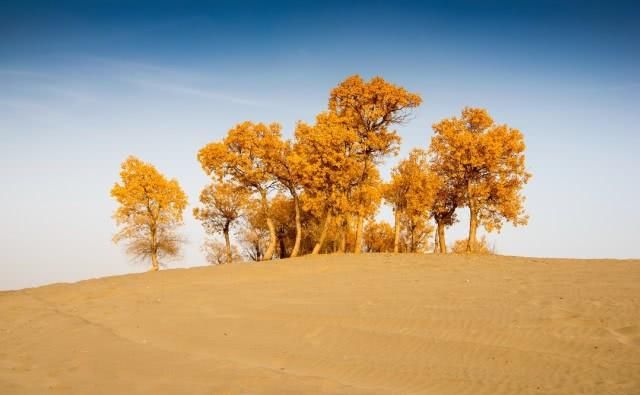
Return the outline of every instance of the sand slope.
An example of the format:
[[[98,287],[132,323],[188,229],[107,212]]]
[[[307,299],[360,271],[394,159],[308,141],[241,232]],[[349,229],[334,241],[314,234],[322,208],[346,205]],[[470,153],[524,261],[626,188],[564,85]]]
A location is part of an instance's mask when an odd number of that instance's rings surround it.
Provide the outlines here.
[[[246,265],[240,264],[124,276],[0,293],[0,394],[264,394],[640,394],[640,261],[591,261],[485,257],[367,254],[361,255],[307,257],[274,263]]]

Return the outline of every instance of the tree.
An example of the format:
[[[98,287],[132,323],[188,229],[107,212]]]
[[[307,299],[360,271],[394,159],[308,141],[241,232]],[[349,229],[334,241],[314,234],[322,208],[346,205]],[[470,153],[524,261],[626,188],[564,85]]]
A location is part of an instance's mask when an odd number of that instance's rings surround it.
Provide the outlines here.
[[[278,138],[274,138],[265,141],[271,145],[264,147],[266,155],[266,165],[268,170],[279,182],[282,188],[288,192],[292,198],[295,216],[294,220],[296,233],[295,240],[290,257],[295,257],[299,254],[302,237],[301,206],[299,195],[302,186],[302,182],[304,175],[301,170],[302,166],[302,160],[291,141],[284,141]]]
[[[479,240],[477,240],[475,245],[472,249],[474,253],[481,254],[488,254],[495,255],[495,247],[490,247],[487,240],[484,234]],[[468,243],[468,239],[463,239],[461,240],[457,240],[452,247],[452,252],[460,254],[468,251],[467,245]]]
[[[437,227],[436,234],[436,240],[434,243],[434,252],[447,253],[446,239],[445,232],[445,228],[452,225],[457,222],[456,211],[459,206],[460,197],[459,196],[459,188],[455,183],[456,179],[447,179],[445,175],[438,175],[439,183],[439,188],[437,189],[431,210],[431,215],[435,222]]]
[[[274,141],[280,139],[280,125],[276,123],[268,125],[261,123],[253,123],[248,121],[239,124],[229,130],[227,135],[222,142],[209,143],[198,152],[198,159],[205,172],[210,175],[215,175],[221,180],[226,178],[246,189],[248,193],[256,193],[260,196],[261,208],[264,213],[269,230],[269,244],[263,258],[268,260],[273,257],[276,247],[276,231],[269,212],[268,192],[276,186],[276,180],[269,171],[267,164],[267,148],[275,145]]]
[[[391,181],[386,185],[384,194],[385,200],[394,208],[394,252],[400,252],[400,238],[403,222],[409,226],[411,242],[410,252],[415,252],[418,240],[416,239],[419,228],[423,231],[427,229],[425,224],[429,217],[440,181],[438,177],[430,171],[427,153],[420,149],[414,149],[410,153],[408,158],[401,161],[392,171]],[[421,233],[420,238],[425,237]]]
[[[131,156],[122,163],[120,175],[121,181],[116,183],[111,190],[111,196],[116,199],[119,205],[113,216],[120,229],[113,238],[114,242],[127,241],[127,252],[139,259],[151,259],[153,272],[159,270],[160,258],[178,256],[183,239],[175,231],[176,227],[182,224],[183,218],[183,212],[187,205],[187,197],[176,179],[168,180],[152,165]]]
[[[408,252],[412,253],[421,252],[426,252],[429,244],[429,235],[433,232],[433,228],[428,221],[429,217],[422,213],[419,215],[404,215],[402,221],[402,226],[403,230],[400,236],[400,247],[403,252]]]
[[[356,132],[356,143],[353,147],[353,155],[358,157],[359,168],[359,183],[364,184],[371,175],[371,171],[387,155],[397,153],[401,137],[389,127],[405,122],[410,115],[410,110],[418,106],[422,101],[419,95],[412,93],[401,87],[387,82],[382,77],[375,77],[366,82],[357,74],[347,78],[331,91],[329,102],[329,109],[339,117],[351,129]],[[365,213],[356,210],[356,238],[354,252],[359,253],[362,247],[362,230]],[[367,204],[366,200],[361,202],[356,199],[352,204],[361,206]]]
[[[455,117],[444,120],[433,126],[435,134],[432,139],[431,148],[435,164],[440,174],[445,176],[454,187],[458,189],[457,194],[470,210],[469,234],[467,248],[468,252],[472,252],[476,242],[477,226],[482,225],[488,231],[499,230],[505,220],[516,226],[526,224],[528,218],[525,214],[523,206],[524,198],[520,192],[531,176],[525,169],[524,140],[522,133],[518,130],[505,125],[496,125],[485,109],[467,107],[463,110],[460,118]]]
[[[207,261],[211,264],[225,264],[233,262],[239,260],[240,256],[236,247],[231,245],[231,253],[229,253],[228,246],[226,243],[222,243],[216,240],[206,240],[202,247],[202,249],[205,254]]]
[[[364,233],[363,238],[365,250],[368,252],[391,252],[394,247],[394,231],[390,224],[386,222],[381,222],[369,221],[367,225],[364,229]]]
[[[270,243],[270,233],[260,201],[250,200],[246,208],[242,226],[237,233],[238,238],[243,248],[244,255],[249,259],[253,261],[260,261],[264,259],[265,253]]]
[[[206,233],[213,235],[217,233],[223,233],[226,247],[226,262],[232,262],[232,247],[230,241],[230,231],[231,227],[240,217],[248,202],[249,197],[245,189],[229,183],[220,183],[207,186],[200,194],[200,201],[204,207],[194,208],[193,213],[194,217],[201,221]]]
[[[321,251],[326,238],[329,227],[336,217],[340,217],[349,212],[352,204],[349,199],[349,192],[357,183],[360,165],[355,157],[351,154],[357,141],[355,130],[347,126],[336,114],[329,112],[318,114],[315,125],[309,125],[302,122],[298,123],[295,133],[296,140],[295,149],[300,159],[301,166],[300,171],[304,175],[302,182],[304,189],[303,207],[321,220],[321,226],[317,241],[311,254],[316,254]]]

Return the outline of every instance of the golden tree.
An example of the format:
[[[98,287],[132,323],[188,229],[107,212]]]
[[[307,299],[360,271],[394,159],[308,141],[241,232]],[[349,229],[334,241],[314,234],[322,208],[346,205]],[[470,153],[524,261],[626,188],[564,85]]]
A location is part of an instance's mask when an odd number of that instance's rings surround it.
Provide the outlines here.
[[[457,180],[448,179],[439,175],[439,187],[436,191],[431,210],[431,215],[436,223],[436,240],[434,243],[434,252],[447,253],[447,249],[445,231],[446,227],[450,226],[457,222],[456,210],[459,206],[461,198],[459,189],[455,182]]]
[[[472,252],[475,245],[478,225],[483,225],[487,231],[499,230],[505,220],[515,225],[526,225],[528,217],[524,214],[522,190],[531,175],[525,170],[525,146],[522,132],[507,125],[496,125],[485,109],[467,107],[462,112],[461,117],[446,119],[433,126],[435,134],[431,142],[431,151],[433,155],[433,162],[439,175],[444,175],[458,190],[458,194],[469,209],[470,215],[469,233],[467,251]]]
[[[231,227],[240,217],[248,202],[249,196],[245,189],[229,183],[218,183],[207,186],[200,194],[200,200],[202,207],[194,208],[193,213],[194,217],[201,221],[206,233],[213,235],[219,233],[223,233],[226,249],[226,262],[233,262],[232,249],[230,241],[230,231]]]
[[[228,179],[234,183],[243,187],[250,193],[256,193],[260,196],[261,208],[264,213],[269,230],[269,245],[262,259],[268,260],[273,257],[276,247],[276,230],[269,212],[268,192],[275,187],[276,182],[267,165],[267,148],[275,145],[274,141],[279,140],[281,127],[276,123],[268,125],[261,123],[253,123],[248,121],[239,124],[229,130],[227,135],[222,142],[209,143],[198,152],[198,159],[202,167],[207,174],[216,176],[221,180]]]
[[[153,272],[159,270],[160,260],[165,257],[173,257],[179,254],[181,244],[183,240],[175,231],[176,227],[182,224],[183,218],[183,212],[187,205],[187,198],[176,179],[168,180],[152,165],[131,156],[122,163],[120,175],[121,181],[115,184],[111,191],[111,196],[116,199],[119,205],[113,216],[120,229],[113,238],[114,242],[127,241],[127,252],[136,258],[143,259],[150,258]]]
[[[220,242],[216,240],[206,240],[203,245],[202,249],[205,254],[207,261],[211,264],[225,264],[240,260],[241,258],[240,254],[235,246],[231,246],[230,251],[227,244]]]
[[[424,231],[428,230],[425,223],[428,219],[434,202],[436,192],[440,186],[440,179],[430,171],[427,153],[420,149],[414,149],[410,153],[408,158],[401,161],[392,171],[391,181],[385,187],[384,195],[385,199],[394,208],[394,252],[400,252],[400,239],[402,224],[406,223],[409,227],[411,242],[411,252],[415,252],[419,227]],[[420,240],[425,236],[421,233]]]
[[[328,112],[317,115],[315,125],[308,125],[302,122],[298,123],[295,133],[296,139],[295,150],[300,160],[300,171],[304,176],[301,181],[304,187],[304,197],[303,201],[305,209],[313,213],[316,217],[321,218],[321,230],[312,254],[316,254],[320,252],[325,241],[329,227],[336,217],[340,217],[348,213],[352,206],[349,197],[349,192],[357,182],[360,176],[360,165],[354,156],[350,155],[357,141],[356,131],[348,127],[335,113]]]
[[[359,183],[366,184],[374,169],[385,156],[397,153],[400,140],[399,134],[388,128],[406,121],[410,115],[410,110],[418,106],[422,101],[419,95],[410,92],[399,86],[389,83],[380,77],[375,77],[368,81],[364,81],[360,76],[354,75],[347,78],[331,91],[329,102],[329,109],[339,117],[351,129],[356,133],[356,143],[352,148],[351,155],[357,156],[360,165],[359,174]],[[356,236],[354,252],[359,253],[362,247],[363,223],[367,210],[356,210]],[[366,195],[356,195],[352,205],[367,205],[367,200],[361,201],[357,197],[365,197]]]
[[[403,230],[400,235],[400,243],[401,251],[413,253],[420,252],[426,252],[429,245],[429,237],[433,231],[433,227],[429,222],[429,217],[422,213],[419,215],[405,215],[402,219],[402,226]]]
[[[282,189],[286,190],[291,195],[294,211],[294,222],[296,231],[294,244],[289,257],[296,257],[300,251],[302,236],[302,222],[301,224],[302,212],[299,193],[300,194],[302,186],[302,181],[305,175],[302,171],[302,159],[297,151],[291,141],[284,141],[279,138],[273,138],[264,140],[268,145],[264,147],[266,155],[266,165],[269,172],[279,183]]]
[[[495,249],[492,245],[490,248],[487,238],[484,234],[480,239],[477,240],[475,245],[471,248],[473,252],[479,254],[495,254]],[[463,239],[461,240],[457,240],[452,247],[452,252],[460,254],[468,252],[467,243],[468,245],[468,239]]]
[[[386,222],[381,222],[369,221],[364,230],[363,240],[365,249],[368,252],[391,252],[394,247],[394,231],[390,224]]]

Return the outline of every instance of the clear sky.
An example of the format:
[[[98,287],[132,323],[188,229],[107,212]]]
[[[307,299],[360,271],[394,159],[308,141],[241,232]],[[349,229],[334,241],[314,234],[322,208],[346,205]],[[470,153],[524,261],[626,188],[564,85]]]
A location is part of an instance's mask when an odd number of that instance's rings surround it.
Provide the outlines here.
[[[636,2],[541,1],[435,2],[245,2],[137,2],[57,2],[3,1],[0,5],[0,285],[1,290],[147,269],[131,262],[111,240],[115,228],[111,215],[116,205],[108,196],[123,159],[132,154],[152,163],[166,175],[178,178],[191,201],[183,230],[189,241],[182,259],[172,265],[178,267],[205,264],[199,249],[204,233],[189,213],[207,180],[195,158],[198,148],[223,136],[230,127],[243,120],[280,122],[289,136],[297,120],[312,121],[326,106],[329,90],[347,76],[357,73],[366,78],[377,75],[421,94],[424,102],[409,123],[397,129],[403,139],[401,157],[414,147],[428,147],[433,122],[458,114],[465,105],[486,107],[497,121],[523,130],[527,144],[527,165],[534,176],[525,191],[531,224],[523,228],[506,227],[500,234],[491,236],[501,254],[549,257],[640,257],[640,158],[640,114],[640,9]],[[462,212],[462,222],[447,233],[450,241],[463,237],[467,224]],[[391,158],[383,170],[385,176],[398,158]],[[389,209],[381,209],[381,217],[390,219]]]

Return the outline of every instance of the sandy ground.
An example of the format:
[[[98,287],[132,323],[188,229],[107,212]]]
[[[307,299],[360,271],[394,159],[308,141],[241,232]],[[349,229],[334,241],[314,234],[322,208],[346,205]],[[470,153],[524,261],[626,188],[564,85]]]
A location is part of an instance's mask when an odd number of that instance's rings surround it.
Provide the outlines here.
[[[525,394],[640,394],[640,261],[604,261],[556,260],[524,258],[367,254],[359,255],[308,257],[267,264],[241,264],[130,275],[0,293],[0,394]]]

